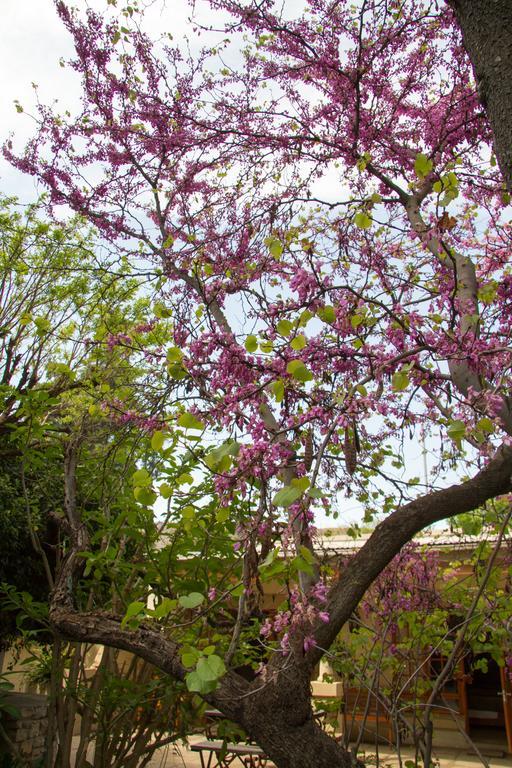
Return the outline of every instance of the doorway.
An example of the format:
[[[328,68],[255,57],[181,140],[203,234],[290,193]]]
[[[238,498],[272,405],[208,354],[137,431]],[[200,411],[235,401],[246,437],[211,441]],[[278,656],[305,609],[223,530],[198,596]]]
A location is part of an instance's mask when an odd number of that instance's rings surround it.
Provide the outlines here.
[[[472,666],[476,663],[477,668],[472,670],[466,684],[467,704],[468,709],[467,720],[470,738],[479,746],[486,747],[494,747],[505,752],[512,753],[512,695],[510,682],[504,669],[500,667],[487,653],[474,658]]]

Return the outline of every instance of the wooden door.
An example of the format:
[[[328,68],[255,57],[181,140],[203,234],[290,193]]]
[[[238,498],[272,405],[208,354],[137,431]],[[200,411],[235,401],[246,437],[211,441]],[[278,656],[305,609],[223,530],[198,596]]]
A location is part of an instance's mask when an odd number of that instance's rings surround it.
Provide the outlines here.
[[[500,668],[501,684],[501,693],[503,701],[503,705],[505,724],[508,746],[508,752],[512,754],[512,687],[507,670],[503,667]]]

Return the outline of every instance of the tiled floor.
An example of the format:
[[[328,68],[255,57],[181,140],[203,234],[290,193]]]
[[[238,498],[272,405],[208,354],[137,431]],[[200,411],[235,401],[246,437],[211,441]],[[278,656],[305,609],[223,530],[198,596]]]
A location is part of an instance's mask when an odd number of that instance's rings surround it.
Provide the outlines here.
[[[163,750],[155,755],[150,764],[150,768],[200,768],[201,765],[199,755],[190,751],[186,746],[180,746],[176,748],[171,747]],[[440,749],[435,752],[434,758],[438,760],[439,768],[477,768],[482,765],[477,756],[469,754],[466,750],[456,750]],[[503,757],[487,757],[488,763],[491,768],[512,768],[512,756]],[[383,767],[388,765],[394,768],[398,767],[397,755],[385,748],[380,751],[381,764]],[[369,766],[376,764],[371,760],[375,753],[375,746],[364,747]],[[402,755],[403,761],[413,758],[412,751],[404,748]],[[205,739],[204,735],[191,736],[191,742]]]

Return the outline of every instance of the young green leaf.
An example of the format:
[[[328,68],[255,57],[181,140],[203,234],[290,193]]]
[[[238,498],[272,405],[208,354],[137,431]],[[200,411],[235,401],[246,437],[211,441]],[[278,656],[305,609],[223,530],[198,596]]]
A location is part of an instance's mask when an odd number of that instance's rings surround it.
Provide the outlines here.
[[[157,498],[157,494],[150,488],[144,487],[134,487],[134,496],[137,501],[144,506],[152,506],[155,502]]]
[[[259,346],[261,351],[266,354],[269,354],[273,349],[273,342],[270,340],[265,340],[261,342],[260,342]]]
[[[151,486],[152,482],[152,478],[148,471],[144,467],[135,471],[132,476],[132,485],[140,487],[147,487]]]
[[[143,602],[139,601],[134,601],[128,605],[124,616],[121,623],[121,627],[125,627],[131,621],[141,616],[145,612],[146,606]]]
[[[184,652],[181,656],[181,660],[184,666],[190,668],[195,666],[198,660],[198,656],[197,652],[193,651],[194,652]]]
[[[183,354],[180,348],[176,347],[172,347],[167,350],[166,356],[169,363],[176,363],[180,362],[183,358]]]
[[[408,387],[410,382],[408,373],[405,371],[399,371],[394,373],[392,377],[392,390],[395,392],[400,392],[404,390]]]
[[[279,334],[284,336],[288,336],[292,331],[295,325],[290,321],[286,319],[281,319],[277,324],[276,329]]]
[[[273,504],[276,506],[288,507],[300,498],[303,494],[303,489],[292,485],[285,486],[276,493],[273,498]]]
[[[179,604],[184,608],[188,609],[192,609],[197,607],[203,603],[205,599],[204,596],[197,592],[193,592],[186,595],[181,595],[178,599]]]
[[[301,334],[298,335],[292,339],[291,344],[292,349],[298,351],[302,349],[307,345],[307,341],[305,336]]]
[[[484,417],[478,420],[476,427],[480,430],[485,433],[490,433],[494,432],[495,427],[493,421],[487,417]]]
[[[207,656],[202,656],[197,663],[196,671],[199,677],[204,681],[215,681],[224,675],[226,671],[224,663],[220,657],[214,654]]]
[[[365,212],[359,212],[355,214],[353,221],[356,227],[360,229],[365,230],[370,228],[372,224],[372,220],[370,216]]]
[[[165,597],[164,597],[160,603],[149,613],[156,618],[163,618],[169,615],[176,607],[178,601]]]
[[[287,372],[291,375],[297,380],[304,383],[313,379],[313,374],[306,367],[303,361],[297,359],[289,362],[287,366]]]
[[[245,341],[245,345],[244,345],[247,352],[252,353],[256,351],[258,347],[258,343],[257,338],[255,335],[248,335]]]
[[[240,450],[240,444],[233,440],[229,440],[216,448],[211,449],[205,458],[205,463],[211,470],[220,471],[226,471],[219,468],[224,459],[237,456]],[[227,461],[226,465],[227,469],[231,465],[231,461]]]
[[[414,168],[416,175],[420,178],[425,178],[432,170],[433,166],[433,162],[426,155],[422,153],[418,153],[415,159]]]
[[[300,491],[304,491],[310,486],[310,481],[308,477],[304,476],[303,477],[297,478],[292,479],[291,484],[294,488],[298,488]]]
[[[186,675],[185,680],[187,689],[192,692],[196,692],[203,695],[212,692],[216,686],[216,680],[205,680],[199,676],[196,670],[194,670]]]
[[[267,243],[270,254],[272,255],[274,259],[279,260],[284,250],[284,247],[280,240],[276,238],[271,238]]]
[[[277,403],[281,403],[283,401],[285,392],[285,383],[281,378],[272,383],[271,388],[272,392]]]
[[[152,449],[156,451],[160,451],[164,445],[165,439],[165,434],[161,431],[157,431],[153,433],[151,441],[151,445]]]
[[[159,493],[162,498],[167,499],[172,495],[173,490],[171,485],[165,482],[159,485]]]
[[[204,423],[199,420],[191,413],[186,412],[181,414],[178,418],[178,425],[186,429],[203,430],[205,427]]]
[[[466,426],[464,422],[460,420],[454,420],[449,423],[447,429],[447,433],[450,438],[454,441],[459,448],[461,448],[461,440],[465,437],[466,433]]]
[[[329,305],[327,305],[322,308],[320,308],[317,312],[318,317],[324,322],[329,324],[334,323],[336,319],[336,315],[334,307]]]

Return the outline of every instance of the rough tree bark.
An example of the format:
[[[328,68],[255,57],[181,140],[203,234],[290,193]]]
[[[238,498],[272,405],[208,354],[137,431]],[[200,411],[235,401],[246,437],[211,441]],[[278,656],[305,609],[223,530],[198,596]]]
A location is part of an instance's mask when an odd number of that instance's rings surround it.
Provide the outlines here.
[[[454,11],[463,35],[464,44],[472,62],[481,102],[486,112],[493,131],[495,151],[508,191],[512,193],[512,4],[511,0],[446,0]]]

